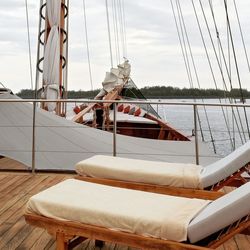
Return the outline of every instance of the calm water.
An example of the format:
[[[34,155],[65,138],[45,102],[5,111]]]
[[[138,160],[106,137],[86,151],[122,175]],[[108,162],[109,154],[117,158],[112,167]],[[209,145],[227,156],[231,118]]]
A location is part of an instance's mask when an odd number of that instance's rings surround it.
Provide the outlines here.
[[[206,107],[206,112],[205,111],[203,107],[199,107],[198,110],[200,120],[201,130],[199,127],[199,135],[201,139],[201,131],[206,142],[210,142],[209,144],[211,148],[215,147],[216,152],[221,155],[225,155],[231,152],[235,144],[236,148],[249,139],[248,130],[247,131],[246,121],[243,108],[234,109],[223,107],[223,111],[221,107]],[[165,120],[181,131],[186,135],[191,135],[194,128],[193,114],[193,110],[192,106],[160,105],[154,105],[154,107]],[[167,99],[160,101],[175,102],[183,102],[184,105],[186,101],[187,102],[194,102],[190,99]],[[218,99],[208,99],[203,101],[206,103],[220,103]],[[246,109],[248,121],[250,121],[250,108]],[[222,103],[227,103],[227,100],[221,100]],[[213,138],[214,142],[214,147],[211,142]],[[250,103],[249,98],[245,103]],[[209,123],[207,121],[206,116],[207,112],[207,115]],[[210,134],[209,126],[212,129]],[[202,100],[197,100],[197,102],[202,102]]]

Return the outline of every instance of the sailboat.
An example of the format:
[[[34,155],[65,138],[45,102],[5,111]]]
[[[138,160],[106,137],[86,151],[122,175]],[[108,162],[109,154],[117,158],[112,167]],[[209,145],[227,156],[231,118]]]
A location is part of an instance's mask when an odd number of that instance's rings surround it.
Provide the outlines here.
[[[114,104],[111,102],[102,104],[98,103],[92,103],[86,106],[78,106],[74,109],[77,114],[71,119],[76,122],[83,123],[89,126],[113,132],[113,126],[114,122],[113,120],[114,112],[117,112],[116,124],[117,122],[117,132],[124,135],[144,138],[166,140],[189,141],[190,139],[165,122],[161,118],[151,105],[146,106],[142,104],[140,105],[120,103],[114,111]],[[111,71],[106,73],[106,77],[102,83],[103,87],[94,99],[99,100],[126,100],[126,91],[132,92],[137,98],[136,100],[146,100],[146,98],[142,99],[138,97],[143,97],[143,96],[130,77],[130,73],[131,67],[127,59],[125,62],[121,64],[116,68],[112,68]]]
[[[67,33],[68,25],[67,27],[68,8],[64,1],[48,1],[46,5],[41,5],[40,27],[44,26],[44,30],[40,30],[40,36],[38,50],[38,55],[40,55],[41,47],[44,47],[44,56],[38,58],[38,66],[42,75],[42,85],[41,98],[48,99],[60,99],[67,95],[67,81],[66,77],[67,69],[67,56],[68,44]],[[126,105],[121,104],[117,108],[117,133],[125,135],[152,139],[186,141],[189,141],[190,139],[162,120],[158,113],[149,105],[146,111],[144,106]],[[106,73],[104,81],[102,82],[103,88],[95,98],[97,100],[122,100],[122,94],[129,88],[136,87],[130,76],[131,66],[126,59],[123,64],[119,64],[117,68],[111,68],[111,71]],[[108,131],[113,131],[113,107],[112,103],[96,104],[93,103],[87,106],[75,107],[74,110],[77,114],[72,120],[76,122],[83,123],[88,126]],[[62,103],[58,102],[57,107],[55,103],[44,103],[42,107],[49,111],[55,111],[57,115],[65,116],[67,111]],[[43,70],[40,69],[40,65],[43,61]],[[40,41],[42,36],[45,41]],[[39,83],[35,84],[38,88]],[[42,20],[45,20],[42,26]],[[141,96],[143,95],[137,90]],[[46,6],[46,13],[44,11]]]

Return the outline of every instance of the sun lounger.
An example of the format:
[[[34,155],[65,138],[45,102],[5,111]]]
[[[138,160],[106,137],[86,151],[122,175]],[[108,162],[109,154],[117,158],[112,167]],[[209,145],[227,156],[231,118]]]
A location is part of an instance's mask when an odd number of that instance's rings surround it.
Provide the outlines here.
[[[248,181],[242,175],[244,172],[249,173],[250,165],[250,141],[227,156],[205,167],[194,165],[196,164],[172,163],[140,160],[100,155],[93,156],[76,164],[77,179],[108,185],[141,190],[168,194],[179,195],[189,197],[202,197],[212,199],[222,195],[216,192],[207,192],[210,191],[217,191],[221,189],[225,186],[240,186]]]
[[[205,200],[185,198],[151,193],[102,185],[71,179],[58,184],[30,198],[27,207],[25,216],[26,222],[32,225],[43,228],[56,237],[57,243],[57,249],[65,249],[69,246],[75,245],[86,238],[108,242],[113,242],[143,249],[199,249],[216,248],[236,234],[249,227],[250,223],[249,217],[250,209],[250,182],[212,202]]]

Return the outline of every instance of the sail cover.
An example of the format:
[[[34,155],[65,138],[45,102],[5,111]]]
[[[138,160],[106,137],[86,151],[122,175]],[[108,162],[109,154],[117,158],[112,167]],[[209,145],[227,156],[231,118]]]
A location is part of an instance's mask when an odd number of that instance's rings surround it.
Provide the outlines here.
[[[59,75],[60,53],[60,36],[59,32],[60,22],[60,16],[61,0],[47,0],[47,16],[49,25],[51,28],[45,47],[44,58],[44,68],[43,77],[44,85],[42,97],[46,99],[58,99],[59,95]],[[46,106],[49,111],[54,111],[56,104],[54,103],[47,103]]]
[[[73,170],[76,163],[97,154],[106,155],[112,155],[113,147],[113,134],[108,132],[92,128],[70,121],[51,113],[38,108],[36,115],[35,144],[36,144],[35,159],[35,165],[37,169],[69,170]],[[32,154],[32,130],[33,105],[29,103],[0,103],[0,155],[14,159],[30,167],[32,162],[31,158]],[[119,135],[117,135],[117,156],[128,158],[140,159],[157,161],[195,163],[195,150],[194,141],[173,141],[155,140]],[[206,144],[199,142],[200,162],[202,165],[206,165],[218,159],[208,148]],[[0,95],[0,99],[12,99],[17,97],[8,93]]]

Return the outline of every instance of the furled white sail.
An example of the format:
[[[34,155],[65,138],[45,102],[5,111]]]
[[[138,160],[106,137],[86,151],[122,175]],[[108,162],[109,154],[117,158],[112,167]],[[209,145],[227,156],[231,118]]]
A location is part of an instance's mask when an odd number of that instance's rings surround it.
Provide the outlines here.
[[[112,68],[110,72],[106,72],[106,76],[102,84],[105,91],[108,92],[112,91],[117,85],[124,84],[126,79],[128,79],[130,75],[131,67],[131,66],[128,62],[128,60],[124,60],[126,61],[122,64],[120,64],[119,63],[118,68]]]
[[[60,58],[60,32],[59,34],[60,26],[61,0],[47,0],[47,10],[48,22],[51,28],[45,47],[44,57],[43,76],[44,85],[42,97],[46,99],[58,99],[59,95],[59,79],[60,70],[59,72]],[[46,106],[49,111],[53,111],[57,105],[54,103],[47,103]]]

